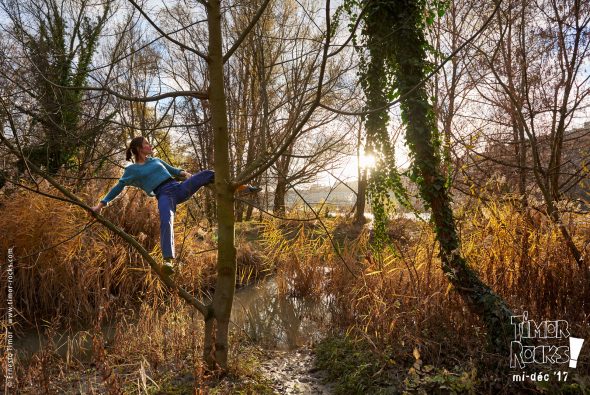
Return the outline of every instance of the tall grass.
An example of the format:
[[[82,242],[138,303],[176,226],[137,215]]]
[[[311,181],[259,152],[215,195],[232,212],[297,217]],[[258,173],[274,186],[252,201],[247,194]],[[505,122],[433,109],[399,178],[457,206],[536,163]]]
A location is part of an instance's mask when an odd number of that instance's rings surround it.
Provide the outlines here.
[[[335,294],[340,317],[379,341],[408,336],[427,342],[437,341],[442,342],[455,341],[459,344],[470,345],[464,339],[473,339],[475,345],[482,340],[479,321],[466,312],[463,303],[452,291],[441,271],[437,245],[430,227],[426,224],[412,224],[407,219],[394,223],[393,240],[396,250],[376,260],[366,248],[366,257],[358,263],[363,275],[355,279],[344,270],[334,270],[331,292]],[[461,213],[458,221],[462,240],[461,252],[486,283],[507,300],[516,313],[528,310],[530,318],[570,320],[574,330],[582,335],[588,333],[587,320],[590,313],[590,286],[570,256],[557,228],[546,223],[544,227],[536,228],[531,225],[526,216],[508,205],[489,204],[485,207]],[[575,225],[572,229],[577,243],[581,246],[590,236],[590,230],[583,215],[572,220]],[[362,234],[355,242],[365,246],[367,238]],[[404,223],[405,234],[399,232],[399,223]]]
[[[104,301],[111,301],[106,316],[112,315],[117,309],[146,303],[156,308],[168,297],[169,293],[137,252],[97,222],[85,229],[91,218],[77,207],[27,191],[18,191],[10,196],[0,196],[2,211],[0,218],[0,249],[5,252],[12,246],[15,257],[14,298],[15,308],[18,312],[17,325],[29,327],[58,316],[63,325],[94,321]],[[193,215],[196,211],[192,201],[177,208],[175,234],[177,259],[184,264],[176,278],[181,285],[201,296],[212,289],[215,278],[216,256],[214,231],[202,235],[200,225],[205,219]],[[103,215],[137,239],[157,260],[161,260],[159,241],[159,220],[156,199],[146,197],[140,190],[128,189],[125,194],[103,210]],[[265,269],[264,263],[252,247],[238,248],[238,262],[241,280],[246,283]],[[101,196],[90,188],[80,193],[90,196]],[[6,272],[0,276],[0,287],[6,288]],[[7,293],[0,294],[0,305],[5,306]],[[45,185],[43,192],[56,193]]]
[[[23,331],[35,328],[46,340],[40,351],[21,359],[18,348],[15,363],[18,390],[24,393],[102,393],[113,391],[146,393],[155,391],[162,382],[181,381],[169,383],[173,387],[193,388],[193,378],[183,384],[184,377],[194,377],[201,355],[200,344],[202,331],[200,315],[167,290],[139,255],[122,240],[97,224],[87,227],[91,218],[74,206],[27,191],[18,191],[9,196],[1,195],[0,248],[5,252],[13,246],[15,258],[14,294],[15,324],[10,331],[18,338]],[[194,202],[188,202],[177,208],[175,228],[177,259],[184,264],[174,278],[178,283],[201,298],[210,294],[215,284],[216,256],[214,230],[204,234],[200,225],[206,221],[198,215]],[[142,192],[130,189],[103,211],[103,215],[140,241],[149,252],[160,261],[159,224],[156,200],[145,196]],[[246,284],[267,271],[266,263],[255,249],[240,237],[238,241],[238,283]],[[94,368],[83,374],[89,364],[72,350],[89,346]],[[78,334],[68,342],[66,354],[51,342],[58,334],[68,336]],[[90,185],[79,194],[89,196],[88,202],[93,203],[100,194]],[[171,368],[183,373],[178,380],[165,374]],[[113,339],[107,339],[102,329],[106,324],[115,335]],[[7,279],[5,272],[0,275],[0,287],[6,291]],[[7,292],[0,292],[0,306],[6,306]],[[49,186],[42,185],[43,193],[56,193]],[[6,369],[7,358],[3,353],[0,362]],[[68,383],[79,386],[78,390],[68,387]]]
[[[268,244],[281,265],[277,271],[288,292],[296,295],[325,292],[331,301],[332,323],[334,328],[369,347],[382,363],[382,368],[396,366],[407,370],[418,362],[444,367],[462,366],[465,371],[471,371],[473,364],[490,368],[510,364],[506,358],[486,353],[486,337],[484,324],[467,309],[464,303],[453,290],[443,273],[434,234],[429,224],[405,219],[395,219],[390,226],[391,249],[377,253],[370,248],[371,229],[355,230],[352,226],[335,221],[330,225],[332,230],[340,228],[339,244],[340,254],[335,254],[329,239],[319,234],[317,225],[269,224],[266,235]],[[540,225],[511,206],[489,203],[458,211],[458,226],[462,240],[461,252],[480,277],[506,300],[516,314],[527,311],[530,319],[537,321],[562,319],[569,321],[571,336],[589,338],[590,285],[570,255],[558,229],[547,221]],[[576,242],[581,247],[590,239],[590,227],[586,215],[571,215],[567,221]],[[582,358],[576,373],[587,376],[590,369],[587,356]],[[496,379],[480,377],[481,381]]]
[[[508,363],[484,352],[485,335],[482,323],[468,311],[441,271],[437,244],[429,224],[403,219],[394,220],[390,227],[391,249],[377,253],[370,248],[370,228],[355,228],[342,219],[324,219],[330,238],[320,222],[302,222],[267,219],[253,237],[260,239],[253,244],[243,236],[238,236],[238,283],[245,284],[274,269],[279,290],[294,297],[313,296],[331,301],[332,326],[353,341],[366,345],[389,366],[413,366],[418,360],[437,366],[462,365],[468,360],[490,363]],[[139,256],[123,242],[96,224],[76,235],[89,220],[85,213],[65,203],[22,191],[2,199],[2,213],[0,217],[1,249],[14,248],[15,257],[14,303],[18,315],[15,321],[22,327],[48,322],[47,330],[56,330],[64,325],[96,323],[99,317],[116,324],[116,335],[112,341],[101,340],[95,328],[95,356],[105,352],[98,364],[119,377],[109,385],[130,389],[130,384],[141,393],[158,386],[149,380],[168,380],[164,372],[172,364],[198,380],[200,351],[200,316],[167,292]],[[457,222],[462,241],[461,252],[486,283],[506,299],[517,314],[528,310],[531,320],[562,319],[569,321],[572,336],[589,338],[590,286],[571,257],[557,229],[548,222],[539,224],[510,206],[489,203],[457,211]],[[200,219],[193,216],[190,204],[178,208],[176,223],[177,251],[185,264],[177,278],[181,285],[203,297],[214,287],[216,251],[202,252],[216,246],[213,233],[197,235]],[[156,201],[130,190],[103,214],[138,239],[153,254],[159,257],[159,234]],[[53,386],[50,379],[76,366],[57,363],[55,350],[47,347],[24,366],[18,365],[19,377],[42,388]],[[590,237],[590,221],[582,214],[568,217],[568,225],[578,246],[584,247]],[[86,386],[98,392],[107,387],[108,380],[89,376]],[[588,374],[589,366],[586,354],[581,356],[577,372]],[[6,291],[0,294],[0,305],[6,305]],[[5,289],[7,278],[3,272],[0,285]],[[50,366],[60,366],[63,372],[50,370]],[[98,195],[89,189],[88,196]]]
[[[561,317],[575,322],[584,322],[590,314],[590,285],[582,272],[575,264],[557,226],[553,225],[548,221],[538,222],[531,222],[529,217],[509,207],[488,202],[485,208],[476,212],[466,224],[463,230],[463,251],[468,260],[474,264],[485,280],[490,284],[517,310],[527,310],[535,316],[541,318]],[[577,245],[584,246],[590,238],[590,227],[586,215],[568,215],[568,226]]]
[[[275,267],[278,290],[283,294],[287,294],[294,297],[313,296],[318,297],[322,295],[325,275],[333,252],[332,246],[325,231],[318,222],[283,221],[275,219],[269,219],[264,222],[262,236],[262,244],[266,257]],[[333,226],[330,227],[329,232],[333,232]]]

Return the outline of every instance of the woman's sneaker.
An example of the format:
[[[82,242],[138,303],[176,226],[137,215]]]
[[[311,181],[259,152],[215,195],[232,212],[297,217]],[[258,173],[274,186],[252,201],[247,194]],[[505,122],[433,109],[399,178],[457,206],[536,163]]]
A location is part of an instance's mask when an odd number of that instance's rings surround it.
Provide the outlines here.
[[[173,262],[169,261],[165,261],[162,265],[161,269],[163,274],[167,276],[171,276],[172,275],[175,273],[174,266]]]
[[[242,184],[236,188],[236,192],[240,194],[240,195],[244,195],[252,193],[256,193],[262,190],[262,188],[258,186],[254,186],[249,184]]]

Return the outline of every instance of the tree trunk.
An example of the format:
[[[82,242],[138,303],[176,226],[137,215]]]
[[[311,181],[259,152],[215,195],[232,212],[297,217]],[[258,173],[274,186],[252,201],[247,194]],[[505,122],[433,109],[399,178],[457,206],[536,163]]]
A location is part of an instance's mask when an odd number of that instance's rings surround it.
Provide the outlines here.
[[[355,208],[354,225],[361,226],[366,223],[366,219],[364,215],[365,211],[366,201],[367,179],[367,169],[362,169],[364,170],[359,169],[358,189],[357,194],[357,199],[355,204]]]
[[[206,363],[210,369],[220,368],[226,371],[228,356],[228,337],[229,321],[234,294],[236,274],[236,252],[234,244],[234,188],[230,182],[229,138],[224,86],[220,0],[209,0],[207,4],[209,39],[209,51],[208,60],[210,84],[209,95],[212,128],[214,135],[215,159],[215,180],[218,226],[218,244],[217,277],[216,285],[211,307],[210,317],[206,317],[206,323],[204,357]]]
[[[246,210],[246,214],[245,221],[250,221],[252,219],[253,211],[253,206],[249,204]]]
[[[286,188],[287,184],[285,178],[282,174],[279,174],[275,191],[274,198],[274,205],[273,211],[275,215],[281,216],[285,216],[285,210],[286,206],[285,202],[286,194]]]
[[[236,213],[236,222],[241,222],[243,221],[244,209],[244,204],[240,201],[239,200],[236,204],[236,209],[235,207]]]

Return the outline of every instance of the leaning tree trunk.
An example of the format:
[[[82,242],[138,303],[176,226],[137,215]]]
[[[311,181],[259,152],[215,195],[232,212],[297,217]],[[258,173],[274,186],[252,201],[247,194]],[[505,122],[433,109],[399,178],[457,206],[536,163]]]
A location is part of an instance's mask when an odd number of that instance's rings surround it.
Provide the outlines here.
[[[212,128],[214,135],[215,161],[215,180],[218,226],[218,244],[217,277],[215,292],[209,311],[205,318],[204,358],[209,368],[221,367],[224,371],[227,367],[228,353],[228,336],[229,322],[234,293],[236,274],[236,250],[234,244],[234,187],[230,181],[229,138],[224,86],[221,21],[220,0],[209,0],[207,4],[209,36],[209,49],[208,64],[210,83],[209,96]]]
[[[419,185],[420,194],[431,209],[442,262],[442,269],[447,277],[472,311],[483,319],[487,327],[490,344],[497,352],[507,353],[512,332],[511,321],[512,314],[503,299],[494,293],[467,264],[460,252],[458,238],[445,179],[441,171],[440,144],[437,140],[436,125],[431,104],[428,99],[427,91],[421,82],[425,79],[427,70],[426,52],[427,44],[424,34],[423,12],[424,2],[417,0],[394,0],[385,2],[375,2],[367,18],[367,29],[388,38],[384,43],[391,51],[389,59],[393,72],[394,80],[401,98],[401,114],[407,128],[405,136],[413,158],[413,170]]]

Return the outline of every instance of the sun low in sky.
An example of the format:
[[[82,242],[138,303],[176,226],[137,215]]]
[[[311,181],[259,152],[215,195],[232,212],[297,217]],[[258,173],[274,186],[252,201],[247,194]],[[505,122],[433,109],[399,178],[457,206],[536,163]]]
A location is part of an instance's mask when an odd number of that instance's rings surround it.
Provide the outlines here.
[[[376,159],[374,155],[370,153],[362,153],[358,158],[358,164],[361,168],[362,169],[370,169],[374,168],[376,163]]]

